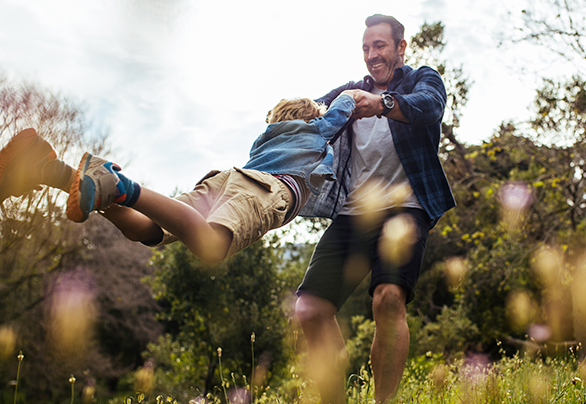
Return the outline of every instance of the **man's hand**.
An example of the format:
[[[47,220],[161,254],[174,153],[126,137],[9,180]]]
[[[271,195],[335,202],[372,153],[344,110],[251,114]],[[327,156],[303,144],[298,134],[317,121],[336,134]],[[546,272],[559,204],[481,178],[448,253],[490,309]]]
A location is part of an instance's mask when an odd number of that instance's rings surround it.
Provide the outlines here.
[[[383,110],[383,108],[380,95],[376,95],[362,90],[354,90],[354,98],[356,105],[352,118],[358,119],[368,117],[370,117],[381,114]]]
[[[342,93],[348,93],[354,98],[356,105],[354,112],[351,117],[355,119],[367,118],[382,114],[383,110],[383,106],[381,100],[381,96],[367,92],[363,90],[356,89],[354,90],[347,90]],[[404,116],[401,111],[396,100],[395,101],[395,106],[386,117],[392,119],[403,122],[408,123],[408,121]]]

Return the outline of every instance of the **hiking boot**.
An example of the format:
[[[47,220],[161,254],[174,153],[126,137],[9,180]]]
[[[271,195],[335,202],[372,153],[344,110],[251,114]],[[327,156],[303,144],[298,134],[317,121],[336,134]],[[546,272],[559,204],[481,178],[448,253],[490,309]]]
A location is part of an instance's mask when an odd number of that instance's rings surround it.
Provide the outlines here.
[[[0,152],[0,203],[10,196],[20,196],[29,191],[39,188],[43,177],[43,168],[46,162],[58,158],[51,145],[39,136],[34,129],[29,128],[22,131],[15,135],[5,147]]]
[[[113,163],[92,155],[86,152],[83,156],[70,190],[66,209],[67,217],[71,220],[77,222],[84,222],[88,217],[91,211],[105,209],[113,203],[125,199],[126,193],[124,186],[115,172],[122,170],[119,166]]]

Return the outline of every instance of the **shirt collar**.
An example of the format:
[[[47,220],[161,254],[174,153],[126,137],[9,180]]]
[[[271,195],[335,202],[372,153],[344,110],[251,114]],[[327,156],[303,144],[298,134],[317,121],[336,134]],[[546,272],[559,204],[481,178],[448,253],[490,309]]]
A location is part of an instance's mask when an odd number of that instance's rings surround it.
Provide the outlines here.
[[[401,82],[407,73],[413,69],[407,65],[403,65],[403,66],[396,68],[393,74],[393,77],[390,82],[387,88],[388,92],[394,90]],[[364,76],[364,86],[362,89],[366,91],[371,92],[374,86],[375,86],[373,78],[369,75]]]

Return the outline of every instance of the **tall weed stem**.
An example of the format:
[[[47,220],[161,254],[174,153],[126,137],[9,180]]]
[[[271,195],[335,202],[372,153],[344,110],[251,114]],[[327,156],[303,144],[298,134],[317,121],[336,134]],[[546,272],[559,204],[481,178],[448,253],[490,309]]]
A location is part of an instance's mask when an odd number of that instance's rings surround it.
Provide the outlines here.
[[[254,387],[255,379],[255,362],[254,349],[255,335],[254,331],[251,335],[251,340],[252,362],[252,370],[250,386],[250,391],[251,403],[255,403],[256,401],[256,396]]]
[[[71,385],[71,400],[70,404],[73,404],[74,400],[74,385],[76,380],[73,374],[72,374],[69,379],[69,381]]]
[[[17,395],[19,379],[20,370],[22,361],[24,358],[22,351],[20,351],[18,356],[17,357],[19,361],[19,362],[17,370],[17,375],[15,388],[14,403],[15,404],[16,404],[17,399]]]
[[[229,401],[225,386],[225,382],[223,376],[221,359],[222,355],[222,350],[223,349],[219,348],[217,350],[219,362],[219,370],[221,381],[223,392],[225,397],[226,403],[229,403]]]

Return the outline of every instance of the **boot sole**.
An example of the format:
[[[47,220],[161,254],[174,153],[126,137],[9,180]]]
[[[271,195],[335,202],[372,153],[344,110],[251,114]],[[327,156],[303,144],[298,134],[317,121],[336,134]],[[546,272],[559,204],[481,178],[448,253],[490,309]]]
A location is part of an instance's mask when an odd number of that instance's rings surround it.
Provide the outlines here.
[[[85,214],[81,209],[80,204],[80,199],[81,195],[80,190],[81,182],[87,168],[87,166],[92,155],[86,151],[81,160],[73,182],[70,189],[67,203],[66,214],[69,219],[76,222],[84,222],[89,216],[89,214]]]
[[[38,140],[45,142],[37,135],[36,130],[30,128],[22,131],[13,137],[10,141],[0,152],[0,204],[10,196],[14,195],[13,191],[14,191],[6,181],[8,174],[13,167],[18,158],[22,153],[26,153]],[[54,159],[58,158],[55,152],[48,143],[47,146],[50,150],[49,154],[43,154],[42,158]]]

